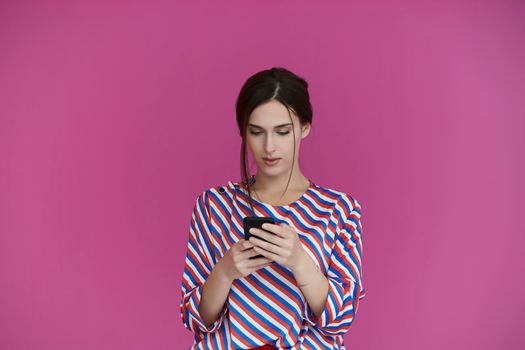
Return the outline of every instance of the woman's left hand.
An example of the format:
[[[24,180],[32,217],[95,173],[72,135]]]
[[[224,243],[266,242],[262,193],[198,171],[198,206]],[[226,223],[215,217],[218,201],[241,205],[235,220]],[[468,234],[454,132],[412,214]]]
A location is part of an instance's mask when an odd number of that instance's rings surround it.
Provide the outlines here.
[[[257,228],[251,228],[250,233],[260,238],[250,236],[249,241],[254,244],[253,249],[260,254],[288,268],[293,272],[302,264],[303,260],[307,254],[303,247],[298,234],[292,227],[286,224],[278,224],[263,223],[262,230]]]

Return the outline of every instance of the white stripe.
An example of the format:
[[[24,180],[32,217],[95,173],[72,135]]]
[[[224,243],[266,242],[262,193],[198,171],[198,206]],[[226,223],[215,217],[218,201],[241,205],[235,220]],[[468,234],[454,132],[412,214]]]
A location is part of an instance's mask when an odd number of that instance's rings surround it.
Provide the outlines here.
[[[206,256],[208,261],[210,262],[212,261],[210,253],[208,249],[204,249],[206,246],[204,242],[204,237],[207,237],[211,239],[210,235],[207,228],[206,224],[208,221],[206,217],[206,212],[202,212],[206,210],[205,205],[206,207],[206,203],[203,199],[203,205],[202,209],[197,208],[197,212],[200,219],[201,219],[202,225],[204,232],[200,232],[197,221],[195,221],[195,229],[198,233],[198,235],[196,235],[197,244],[201,246],[203,248],[202,250]]]
[[[355,272],[358,275],[356,276],[357,280],[354,278],[349,267],[350,266],[342,265],[342,262],[336,260],[337,259],[332,259],[332,264],[338,266],[352,281],[356,283],[360,278],[361,271],[358,267],[346,252],[343,250],[344,261],[343,262],[347,262],[349,265],[353,267]],[[345,248],[340,248],[343,249]]]
[[[330,208],[319,207],[318,206],[317,211],[321,212],[321,216],[318,215],[320,214],[314,213],[311,209],[311,204],[309,203],[305,203],[299,202],[301,203],[298,203],[297,207],[303,209],[303,211],[307,212],[309,216],[316,219],[322,221],[326,226],[330,220],[325,217],[329,216],[330,212]],[[317,198],[311,198],[312,202],[314,202],[314,206],[315,205]]]
[[[233,305],[237,305],[236,308],[236,312],[243,315],[243,317],[247,319],[251,324],[257,324],[257,321],[244,311],[242,305],[236,304],[233,300],[232,303]],[[252,332],[256,334],[257,345],[263,345],[260,338],[259,337],[256,332]],[[267,333],[266,329],[258,329],[263,332],[261,333]],[[250,336],[251,338],[251,334],[247,333],[246,332],[246,336]],[[272,338],[275,340],[276,338],[277,337]]]
[[[240,323],[235,320],[235,318],[232,318],[231,321],[240,331],[244,336],[250,334]],[[237,338],[234,334],[231,334],[232,340],[234,342],[238,344],[243,344],[243,346],[250,346],[250,343],[246,342],[241,339]]]
[[[263,284],[269,289],[280,296],[283,299],[287,301],[291,304],[296,306],[297,308],[298,314],[301,314],[302,307],[301,302],[292,298],[288,295],[283,293],[283,291],[278,288],[277,289],[275,285],[270,284],[259,272],[260,271],[256,271],[252,273],[254,274],[258,281],[259,281]],[[268,271],[271,273],[271,270]]]
[[[319,344],[319,341],[321,341],[324,346],[328,349],[331,349],[333,346],[333,344],[329,343],[324,339],[325,335],[321,333],[314,327],[309,327],[309,333],[311,332],[317,334],[317,337],[310,336],[309,339],[315,344]],[[309,334],[307,332],[307,338]]]
[[[324,191],[317,189],[315,190],[316,196],[321,199],[324,202],[330,203],[328,205],[336,203],[338,198],[341,194],[341,192],[332,190],[329,190],[332,192],[328,195],[330,195],[330,197],[324,194]]]
[[[264,310],[260,308],[256,305],[252,303],[248,300],[249,295],[244,292],[241,288],[236,288],[237,292],[245,297],[245,301],[250,304],[251,307],[264,316],[265,320],[269,321],[274,320],[275,322],[274,324],[280,329],[282,334],[288,334],[287,322],[283,326],[281,323],[277,322],[282,316],[276,312],[275,318]],[[282,315],[287,315],[286,309],[284,310],[267,298],[261,295],[260,295],[266,304],[268,308],[280,311]],[[249,290],[253,286],[248,285],[240,279],[238,281],[242,284]]]
[[[206,278],[206,276],[200,275],[202,274],[198,271],[198,267],[191,261],[194,259],[187,259],[187,263],[190,270],[197,276],[198,280],[198,281],[195,282],[204,281]],[[195,252],[190,246],[190,249],[195,255],[198,259],[200,256],[200,254]],[[204,270],[204,273],[209,273],[205,265],[202,265],[202,270]],[[201,262],[202,264],[202,261],[198,261]]]

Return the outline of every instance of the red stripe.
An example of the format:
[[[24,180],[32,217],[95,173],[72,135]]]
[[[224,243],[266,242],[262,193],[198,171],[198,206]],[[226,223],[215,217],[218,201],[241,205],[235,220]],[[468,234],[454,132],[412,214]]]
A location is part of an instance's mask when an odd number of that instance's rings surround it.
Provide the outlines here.
[[[243,295],[246,299],[250,301],[251,304],[256,305],[261,309],[271,316],[274,321],[279,324],[282,328],[287,329],[288,329],[288,325],[287,324],[282,322],[280,316],[276,314],[270,309],[264,305],[259,304],[255,299],[241,289],[241,287],[238,287],[238,292]],[[256,319],[257,325],[265,327],[264,322],[260,323],[258,321],[257,323],[258,319]],[[284,308],[282,312],[286,313],[286,308]],[[242,310],[248,314],[250,313],[246,310]],[[251,286],[256,290],[256,286]],[[242,323],[242,320],[239,320],[239,323]],[[265,297],[269,297],[269,295],[265,295]],[[246,326],[250,327],[250,325]]]
[[[248,347],[252,345],[250,344],[245,342],[244,339],[245,335],[244,334],[242,335],[238,333],[237,332],[231,324],[230,329],[232,337],[232,338],[234,337],[238,339],[236,340],[232,339],[232,343],[234,341],[238,341],[242,343],[243,345],[243,347],[250,348]]]
[[[289,295],[287,295],[289,301],[294,304],[299,309],[297,310],[301,310],[301,306],[300,301],[295,298],[291,298],[291,296]],[[273,284],[274,282],[270,277],[264,274],[260,273],[259,276],[270,284]],[[277,270],[271,265],[268,267],[271,268],[273,272],[274,271]],[[285,294],[286,294],[284,290],[278,289]]]
[[[359,260],[362,249],[361,237],[356,233],[361,231],[360,214],[354,210],[361,209],[355,199],[348,194],[315,186],[305,202],[300,202],[300,206],[293,206],[294,218],[280,208],[253,201],[254,210],[263,213],[268,210],[276,215],[284,218],[292,228],[306,226],[305,232],[300,235],[304,246],[330,280],[330,293],[334,296],[333,300],[328,299],[321,320],[324,324],[333,322],[344,305],[339,305],[348,291],[337,282],[338,276],[346,276],[350,273],[359,279],[361,266]],[[289,295],[280,285],[288,285],[295,289],[296,281],[292,274],[276,265],[270,265],[270,274],[256,274],[242,282],[247,291],[240,289],[236,295],[230,294],[230,305],[246,309],[240,300],[249,305],[254,304],[264,314],[268,315],[268,320],[262,319],[258,311],[252,312],[230,309],[229,314],[222,327],[229,327],[229,331],[226,336],[222,334],[222,328],[209,335],[210,340],[215,339],[221,348],[225,347],[230,337],[237,347],[250,348],[256,339],[265,339],[267,334],[275,335],[292,327],[300,326],[301,318],[297,319],[292,310],[302,310],[304,298],[298,290],[298,295]],[[220,193],[213,188],[199,195],[191,227],[190,243],[195,247],[195,252],[188,251],[188,257],[195,266],[194,270],[187,266],[186,275],[182,282],[183,290],[183,302],[193,295],[191,290],[202,283],[198,268],[204,272],[204,277],[208,274],[207,267],[212,268],[212,263],[205,254],[203,243],[209,243],[213,249],[215,243],[220,245],[219,251],[214,249],[209,254],[219,258],[234,244],[243,239],[243,217],[251,215],[247,195],[245,188],[234,188],[234,182],[225,187],[228,192]],[[337,335],[333,338],[328,335],[346,328],[344,325],[329,329],[318,327],[320,334],[317,339],[309,331],[304,335],[311,343],[321,346],[320,337],[333,346],[342,345],[342,335]],[[360,298],[365,295],[360,290],[360,283],[354,285],[359,291],[353,301],[354,313],[344,318],[352,320],[360,304]],[[285,339],[278,339],[275,346],[268,344],[251,349],[273,349],[286,343]],[[266,293],[268,286],[282,295],[284,302],[277,296]],[[184,312],[189,306],[195,314],[195,304],[188,301],[182,305]],[[329,260],[337,255],[344,258],[337,264]],[[254,321],[246,320],[247,325],[240,317],[241,311]],[[335,228],[330,220],[326,229],[324,222],[331,219],[337,221]],[[231,325],[233,321],[242,329],[236,331]],[[198,344],[203,334],[196,330]],[[261,294],[261,303],[255,300],[254,296]],[[194,318],[191,326],[197,329],[198,325]],[[350,256],[357,266],[349,265]],[[306,214],[301,211],[303,206],[307,210]],[[211,215],[212,205],[215,215]]]
[[[270,333],[274,331],[272,328],[263,323],[259,325],[264,328],[266,331]],[[244,327],[250,330],[251,328],[248,324],[248,326],[245,325],[241,319],[237,319],[238,323],[241,323],[243,326]],[[232,294],[231,299],[236,299],[236,301],[242,308],[242,305],[234,295],[233,296]],[[243,309],[244,312],[253,318],[253,315],[248,312],[248,311]],[[255,338],[259,339],[259,335],[257,333],[253,333]],[[270,312],[269,312],[270,314],[272,313]]]

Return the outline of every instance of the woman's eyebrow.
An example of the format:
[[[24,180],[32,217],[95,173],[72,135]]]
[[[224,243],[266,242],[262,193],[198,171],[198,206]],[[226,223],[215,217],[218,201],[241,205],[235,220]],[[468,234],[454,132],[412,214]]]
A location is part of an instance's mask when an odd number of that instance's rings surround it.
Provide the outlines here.
[[[284,123],[286,124],[281,124],[274,127],[274,129],[280,128],[286,126],[292,125],[292,123]],[[254,124],[249,123],[248,126],[255,127],[253,128],[263,129],[262,127]]]

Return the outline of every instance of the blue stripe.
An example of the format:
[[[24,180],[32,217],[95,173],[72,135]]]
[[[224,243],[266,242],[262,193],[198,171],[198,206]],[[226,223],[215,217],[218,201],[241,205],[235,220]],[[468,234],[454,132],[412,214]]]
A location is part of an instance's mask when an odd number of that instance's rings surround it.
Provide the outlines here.
[[[351,195],[350,198],[350,202],[351,200],[350,204],[345,197],[346,196],[341,196],[341,200],[339,201],[345,206],[346,212],[350,213],[347,215],[350,216],[354,211],[358,213],[359,217],[361,214],[360,206],[358,206],[356,201],[355,200]],[[353,202],[357,204],[354,206]]]
[[[205,219],[204,221],[203,219],[204,224],[206,227],[206,231],[209,232],[211,231],[210,227],[211,225],[209,221],[207,220],[209,217],[207,204],[208,202],[208,196],[209,190],[206,190],[200,198],[198,207],[200,212]]]
[[[264,284],[260,281],[256,277],[252,277],[253,275],[250,275],[252,278],[249,278],[253,281],[259,286],[264,289],[267,293],[273,296],[288,308],[288,311],[293,311],[294,314],[298,320],[302,320],[302,317],[298,310],[294,308],[294,307],[291,303],[284,299],[272,290],[267,288]],[[293,329],[295,337],[296,336],[298,335],[297,331],[294,327]],[[271,310],[270,306],[267,307]]]
[[[229,208],[224,205],[220,199],[222,196],[220,198],[217,196],[212,192],[211,191],[210,196],[214,198],[215,199],[214,203],[215,201],[221,209],[226,213],[230,212],[229,211]]]
[[[318,349],[318,344],[312,343],[309,338],[305,337],[302,344],[300,345],[305,344],[309,346],[313,349]]]
[[[298,217],[295,213],[291,212],[287,215],[293,218],[293,222],[302,229],[306,231],[311,232],[320,239],[321,243],[323,242],[322,228],[317,229],[317,226],[314,231],[311,227],[307,226],[304,222],[303,224],[302,218]],[[324,223],[320,220],[316,220],[314,219],[303,210],[299,208],[307,218],[311,221],[316,222],[321,222],[324,227]],[[289,220],[279,220],[285,223]],[[320,247],[323,248],[323,245]],[[321,231],[321,233],[318,232]]]
[[[211,336],[211,338],[213,341],[213,343],[216,349],[219,349],[218,338],[219,337]],[[222,328],[222,325],[221,326]]]
[[[293,289],[287,284],[282,283],[279,279],[274,276],[266,269],[261,269],[257,271],[261,274],[263,274],[273,280],[275,283],[279,285],[285,294],[287,294],[294,298],[301,305],[302,301],[301,297],[296,290]],[[279,264],[275,263],[274,267],[279,269],[289,275],[290,275],[290,273],[282,267]]]
[[[323,207],[318,206],[317,202],[310,198],[304,198],[305,205],[307,206],[314,215],[321,217],[326,217],[330,215],[330,208],[326,209]],[[312,197],[315,197],[318,201],[323,202],[327,202],[325,201],[320,199],[317,195],[313,194],[312,193]],[[302,210],[303,210],[302,206],[298,206],[295,208]],[[328,205],[334,204],[329,202],[328,202],[327,206]]]
[[[188,273],[188,269],[186,268],[184,268],[184,272],[187,273],[188,277],[184,277],[183,275],[182,290],[185,295],[189,290],[190,290],[195,287],[195,281],[194,281],[192,276]]]
[[[325,344],[319,339],[319,335],[315,332],[313,331],[309,333],[313,338],[317,340],[317,343],[315,347],[313,348],[318,349],[318,346],[321,346],[321,344]],[[318,331],[322,333],[322,330]],[[329,340],[328,342],[330,342]]]
[[[285,321],[289,328],[293,328],[293,322],[289,318],[287,314],[280,311],[276,309],[269,305],[267,300],[260,298],[256,293],[250,293],[249,287],[242,283],[242,280],[239,280],[239,288],[242,288],[246,293],[250,295],[255,299],[261,304],[264,305],[264,310],[271,315],[277,316],[280,320]],[[278,330],[279,334],[281,334],[282,330]],[[268,292],[268,289],[264,290]],[[266,323],[271,326],[273,325]]]
[[[315,194],[315,192],[320,193],[327,196],[328,197],[336,197],[336,198],[340,196],[340,194],[332,191],[326,188],[324,188],[318,187],[318,190],[314,192],[315,196],[318,200],[320,202],[325,206],[329,207],[334,205],[336,199],[332,200],[326,200],[320,197],[319,195]],[[315,204],[314,207],[316,206]]]
[[[258,346],[255,342],[252,341],[250,336],[246,335],[244,335],[244,331],[240,330],[233,322],[230,325],[230,327],[236,331],[243,340],[247,341],[252,345],[255,347]]]
[[[225,319],[223,320],[223,324],[221,326],[220,330],[222,334],[223,338],[226,343],[227,344],[222,344],[225,345],[227,350],[229,347],[228,341],[228,337],[226,333],[226,328],[225,323],[228,322],[229,322],[225,314]]]
[[[244,214],[243,213],[239,211],[234,207],[233,209],[232,207],[232,216],[235,215],[237,219],[241,218],[240,222],[242,222],[242,218],[244,218]],[[243,228],[242,231],[239,231],[239,230],[235,225],[234,229],[236,229],[236,233],[237,232],[242,236],[240,237],[244,237],[244,232]],[[233,244],[235,243],[234,236],[232,235],[228,235],[229,240],[230,238],[230,243]],[[233,221],[232,219],[232,223],[233,225]]]
[[[320,225],[319,230],[327,229],[327,225],[330,221],[329,219],[327,224],[323,220],[314,218],[306,212],[306,210],[301,207],[297,207],[297,210],[304,214],[304,216],[308,217],[309,220],[315,224],[316,228]],[[333,242],[333,239],[327,235],[322,232],[318,235],[318,230],[315,230],[316,235],[320,238],[321,241],[323,241],[325,237],[329,239],[330,244],[334,243]],[[298,224],[299,225],[303,228],[308,231],[312,231],[312,228],[302,224],[302,223],[301,219],[297,218]],[[318,215],[325,217],[330,214],[326,213],[322,213]],[[312,202],[312,206],[315,205]],[[327,252],[326,250],[325,248],[325,252]]]
[[[359,245],[354,237],[354,235],[351,235],[351,239],[350,240],[354,243],[355,247],[356,252],[357,250],[357,254],[360,258],[362,254],[361,249]],[[351,248],[350,247],[348,248],[353,249],[355,248]]]
[[[340,191],[333,190],[329,188],[323,187],[323,191],[333,197],[340,197],[342,194],[342,192]]]
[[[202,230],[202,226],[199,223],[199,219],[198,221],[196,216],[194,222],[195,222],[194,231],[196,236],[195,239],[200,242],[200,241],[204,242],[205,247],[206,245],[206,250],[209,252],[213,251],[210,244],[206,238],[206,236],[208,236],[205,231]],[[209,264],[206,260],[204,256],[202,258],[204,259],[203,264],[204,265],[209,269],[210,269],[210,265]],[[195,249],[196,252],[200,252],[202,250],[197,248],[198,249]],[[195,230],[195,226],[198,227],[198,230]]]
[[[254,316],[259,315],[262,321],[262,315],[248,303],[246,301],[247,299],[233,290],[230,292],[236,297],[236,301],[243,305],[243,306],[251,311]],[[281,334],[283,332],[273,324],[268,321],[270,320],[264,320],[264,323],[274,330],[277,334]],[[261,304],[263,305],[262,309],[268,313],[272,315],[272,309],[268,307],[268,305],[263,301]],[[244,288],[239,284],[239,288],[241,288],[246,292],[254,297],[257,297],[252,293],[251,293]],[[245,321],[247,326],[251,329],[258,331],[258,330],[252,327],[250,322]],[[262,336],[266,339],[271,339],[264,335]],[[249,313],[245,309],[244,312]],[[240,316],[238,313],[235,314]]]
[[[325,311],[327,311],[327,323],[329,323],[332,321],[329,316],[333,308],[335,313],[333,316],[334,320],[337,319],[338,313],[337,301],[333,293],[337,293],[342,301],[343,305],[345,300],[344,295],[341,295],[340,289],[336,286],[333,288],[334,292],[330,294],[330,288],[327,297],[328,303],[330,306],[326,305],[325,307]],[[334,283],[333,280],[332,283]]]
[[[206,279],[207,273],[202,270],[200,266],[188,252],[187,258],[192,264],[200,275],[201,279]],[[196,252],[196,258],[197,258],[201,257],[199,256],[200,252],[199,249],[196,249],[192,241],[189,244],[194,247],[194,248]],[[190,270],[188,265],[186,272],[187,271],[188,271],[188,275],[193,278],[192,273],[190,273]],[[202,265],[206,265],[205,260],[200,262],[204,264]]]
[[[272,338],[269,338],[267,333],[265,333],[261,330],[257,328],[252,326],[251,322],[244,317],[240,312],[235,312],[235,315],[243,321],[245,328],[248,328],[253,331],[266,340],[272,340]],[[244,302],[245,298],[241,295],[237,294],[233,289],[231,292],[235,297],[237,302],[245,306],[241,308],[245,313],[250,314],[255,317],[255,315],[259,315],[259,313],[253,309],[250,305]],[[249,340],[251,336],[248,334],[244,334],[239,328],[238,331],[243,338]],[[270,326],[273,329],[279,334],[281,332],[266,320],[264,320],[266,325]],[[251,313],[246,310],[246,308],[250,309]],[[234,326],[233,322],[230,326]],[[255,343],[251,343],[255,345]]]
[[[211,209],[211,215],[215,216],[217,222],[219,222],[221,230],[219,230],[214,226],[212,226],[212,234],[216,237],[216,241],[220,242],[221,247],[224,252],[228,250],[222,239],[221,240],[222,236],[221,232],[228,232],[228,226],[224,223],[222,219],[221,220],[219,214],[212,206]],[[220,256],[220,253],[217,247],[215,250],[217,256]],[[228,211],[225,212],[228,213]]]
[[[310,232],[317,237],[319,237],[322,242],[324,222],[320,219],[316,219],[310,215],[302,208],[298,206],[294,210],[284,209],[279,210],[285,214],[281,215],[285,217],[285,219],[281,219],[275,218],[281,223],[289,224],[288,222],[290,221],[294,223],[299,227],[305,230]],[[307,219],[309,223],[303,222],[303,218],[297,215],[296,211],[302,212]],[[313,227],[309,226],[311,221],[316,225]],[[317,227],[320,223],[321,227]]]
[[[351,275],[357,283],[359,281],[359,277],[355,275],[352,268],[350,268],[350,265],[346,266],[344,265],[347,265],[346,257],[342,256],[338,251],[338,249],[334,248],[333,251],[332,255],[333,255],[332,259],[336,258],[346,269],[344,271]],[[360,264],[353,258],[352,254],[348,253],[348,256],[351,261],[357,266],[357,273],[359,274],[361,273],[360,268]],[[341,276],[339,272],[334,268],[335,269],[330,269],[331,272],[339,277],[344,277],[346,276]],[[338,268],[340,268],[339,265]]]

